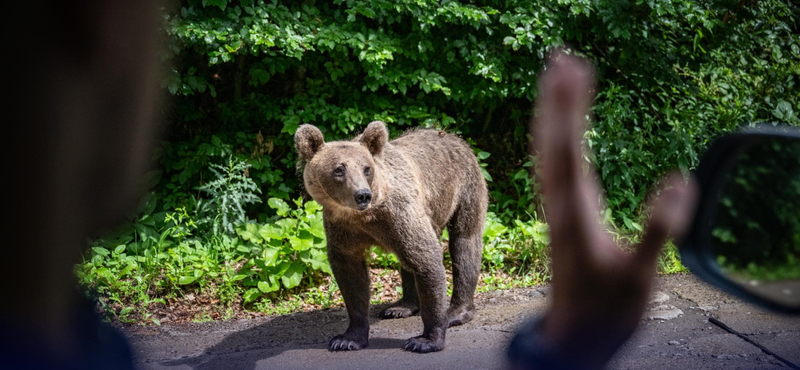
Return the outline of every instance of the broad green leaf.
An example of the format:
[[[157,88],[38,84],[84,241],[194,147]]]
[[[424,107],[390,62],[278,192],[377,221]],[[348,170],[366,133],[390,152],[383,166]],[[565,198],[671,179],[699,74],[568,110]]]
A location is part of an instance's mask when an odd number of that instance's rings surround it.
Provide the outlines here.
[[[302,279],[303,275],[304,267],[300,264],[291,264],[291,266],[285,271],[281,277],[281,280],[284,286],[288,289],[294,288],[299,285]]]
[[[272,284],[269,282],[264,281],[260,281],[259,283],[258,281],[258,289],[262,292],[264,293],[268,293],[273,292],[278,290],[280,286],[277,284]]]
[[[286,218],[278,220],[274,223],[279,226],[283,229],[285,233],[293,233],[295,228],[297,227],[298,220],[293,218]],[[284,237],[286,236],[285,234]]]
[[[106,249],[101,247],[92,247],[92,250],[97,254],[103,256],[107,256],[111,253]]]
[[[312,235],[322,239],[326,238],[322,214],[313,214],[308,216],[308,223],[309,225],[308,230]]]
[[[259,230],[259,235],[264,239],[283,239],[285,235],[284,234],[284,228],[278,225],[274,224],[269,224],[262,226]]]
[[[260,290],[256,288],[252,288],[247,291],[243,294],[244,303],[249,303],[254,301],[259,298],[262,294]]]
[[[293,250],[298,251],[304,251],[309,249],[314,246],[314,242],[313,238],[309,232],[308,234],[309,238],[294,237],[294,236],[288,238]]]
[[[187,285],[193,283],[196,279],[196,277],[194,276],[183,276],[179,278],[179,284],[182,285]]]
[[[314,214],[319,211],[322,210],[322,206],[318,203],[317,202],[312,200],[313,201],[306,202],[304,206],[305,212],[308,214]]]
[[[244,240],[254,242],[252,243],[257,243],[261,242],[261,237],[259,233],[260,229],[258,225],[251,223],[247,223],[241,227],[236,228],[236,233],[244,239]]]
[[[323,271],[329,274],[332,274],[329,264],[327,260],[327,256],[325,252],[316,249],[313,249],[300,253],[300,260],[308,264],[314,269]]]
[[[263,260],[265,265],[268,266],[273,266],[276,264],[279,254],[280,250],[279,249],[271,248],[268,247],[263,249]]]
[[[285,216],[289,213],[290,209],[288,205],[284,200],[277,198],[269,198],[268,203],[269,207],[275,209],[277,214],[280,216]]]

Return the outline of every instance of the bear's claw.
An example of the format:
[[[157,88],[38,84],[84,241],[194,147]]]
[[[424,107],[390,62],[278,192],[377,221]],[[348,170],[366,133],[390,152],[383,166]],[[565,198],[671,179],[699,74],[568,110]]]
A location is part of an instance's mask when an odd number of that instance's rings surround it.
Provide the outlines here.
[[[383,310],[380,314],[380,317],[384,319],[403,318],[415,315],[419,310],[418,306],[411,303],[407,303],[401,300]]]
[[[440,351],[444,349],[444,340],[434,340],[427,338],[423,336],[419,336],[408,339],[405,343],[403,347],[404,350],[410,351],[418,353],[424,353],[435,352]]]
[[[359,350],[368,347],[368,341],[366,338],[362,339],[352,338],[347,338],[343,335],[337,335],[330,340],[329,345],[329,351],[350,351]]]
[[[473,319],[474,313],[474,309],[466,307],[452,307],[451,305],[447,312],[449,322],[447,327],[450,327],[465,324],[469,322]]]

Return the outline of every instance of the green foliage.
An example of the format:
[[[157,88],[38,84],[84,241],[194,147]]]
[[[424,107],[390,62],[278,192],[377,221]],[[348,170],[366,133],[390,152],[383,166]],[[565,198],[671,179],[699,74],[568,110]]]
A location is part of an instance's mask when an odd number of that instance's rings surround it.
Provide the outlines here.
[[[491,271],[502,270],[520,275],[532,275],[539,283],[549,279],[549,256],[548,252],[549,240],[548,225],[536,220],[523,221],[516,219],[511,227],[504,226],[495,214],[490,212],[487,217],[483,240],[484,245],[482,258],[484,269]]]
[[[245,175],[250,166],[243,161],[230,158],[226,166],[211,164],[211,170],[216,178],[197,189],[208,194],[210,198],[206,201],[198,204],[199,212],[203,217],[198,221],[202,224],[211,224],[213,235],[218,236],[223,232],[229,235],[234,234],[234,224],[240,224],[246,221],[244,206],[245,204],[262,202],[256,194],[261,192],[252,179]]]
[[[267,202],[279,215],[266,224],[248,223],[237,225],[235,236],[206,234],[202,237],[192,235],[198,226],[183,208],[165,216],[166,222],[156,235],[150,235],[150,230],[142,228],[143,232],[134,231],[136,242],[125,239],[125,229],[121,238],[114,235],[93,242],[82,263],[75,267],[80,282],[106,299],[100,301],[122,321],[135,312],[140,319],[148,315],[147,308],[150,304],[181,296],[193,292],[212,295],[224,305],[233,304],[241,296],[245,304],[264,299],[273,299],[302,285],[313,286],[322,282],[322,276],[331,274],[325,251],[325,239],[320,205],[312,201],[304,203],[299,199],[294,201],[297,208],[293,209],[280,199],[272,198]],[[128,305],[118,312],[108,306],[114,302]]]
[[[162,118],[172,125],[156,155],[160,166],[144,205],[127,224],[94,243],[80,269],[85,283],[124,303],[136,294],[144,299],[174,295],[193,289],[214,289],[227,303],[240,294],[255,309],[284,292],[312,289],[326,269],[320,251],[324,244],[312,223],[315,214],[292,200],[301,196],[292,136],[301,123],[315,123],[328,141],[354,137],[372,120],[386,121],[392,137],[415,127],[437,128],[461,135],[474,148],[491,193],[483,267],[492,273],[535,274],[540,281],[548,277],[545,215],[541,213],[537,185],[528,175],[536,169],[536,159],[527,154],[529,113],[536,94],[537,78],[549,49],[565,45],[594,62],[598,84],[591,127],[583,137],[591,152],[585,160],[596,165],[608,199],[605,221],[622,235],[641,234],[641,206],[653,183],[670,168],[692,169],[708,143],[722,134],[759,120],[776,120],[799,126],[800,7],[790,0],[736,1],[727,0],[675,1],[545,0],[523,1],[429,1],[339,0],[335,1],[183,0],[168,4],[162,11],[166,43],[162,57],[169,69],[162,86],[173,97]],[[666,249],[661,269],[675,272],[682,268],[673,249]],[[397,266],[394,256],[375,250],[372,266]],[[269,201],[257,202],[259,192]]]
[[[332,273],[327,261],[325,234],[322,219],[321,205],[313,201],[303,204],[302,199],[294,200],[297,208],[293,210],[284,201],[277,198],[269,198],[268,205],[276,210],[281,219],[262,225],[247,223],[237,229],[238,235],[248,243],[237,248],[249,258],[237,276],[245,286],[253,287],[243,294],[245,303],[252,302],[265,294],[277,291],[282,287],[289,289],[297,287],[305,276],[312,278],[316,270],[328,274]]]
[[[719,0],[654,2],[568,1],[390,2],[375,0],[323,2],[241,1],[218,0],[213,2],[185,1],[163,10],[169,45],[164,56],[174,66],[163,86],[176,97],[168,118],[178,124],[170,143],[193,141],[210,133],[218,138],[261,133],[280,160],[265,161],[253,171],[255,177],[270,173],[258,186],[283,185],[284,194],[269,194],[287,200],[298,194],[293,173],[292,135],[301,122],[317,124],[329,140],[355,135],[366,123],[378,119],[388,122],[392,136],[413,126],[442,128],[461,134],[490,156],[482,159],[485,177],[491,181],[492,210],[506,221],[536,217],[536,196],[521,167],[531,162],[525,155],[527,115],[536,92],[536,77],[549,48],[566,44],[595,62],[600,86],[594,109],[595,125],[585,136],[601,174],[613,220],[634,229],[637,212],[652,183],[669,168],[691,169],[708,142],[721,134],[758,120],[776,119],[799,126],[797,84],[800,77],[797,4],[789,1],[734,2]],[[236,152],[239,144],[224,140]]]
[[[660,272],[667,274],[680,273],[688,272],[689,271],[681,262],[677,246],[671,241],[664,246],[659,258],[658,263]]]

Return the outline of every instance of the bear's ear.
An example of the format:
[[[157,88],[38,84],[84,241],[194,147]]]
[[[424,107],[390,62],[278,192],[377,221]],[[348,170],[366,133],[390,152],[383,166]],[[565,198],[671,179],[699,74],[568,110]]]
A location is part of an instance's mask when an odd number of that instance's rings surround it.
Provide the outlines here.
[[[374,121],[369,124],[360,137],[360,142],[365,145],[373,156],[377,156],[381,154],[385,145],[388,141],[388,132],[383,121]]]
[[[295,134],[295,144],[297,152],[301,160],[306,161],[310,161],[317,152],[321,149],[324,144],[324,140],[323,135],[317,127],[309,124],[302,124],[297,130]]]

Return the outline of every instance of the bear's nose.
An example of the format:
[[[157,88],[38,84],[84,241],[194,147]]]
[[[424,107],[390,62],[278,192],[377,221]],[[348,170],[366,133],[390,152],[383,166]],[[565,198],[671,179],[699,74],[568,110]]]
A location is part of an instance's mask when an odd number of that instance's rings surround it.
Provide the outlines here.
[[[371,191],[368,189],[362,189],[356,191],[354,196],[357,204],[361,210],[365,209],[370,202],[371,200]]]

